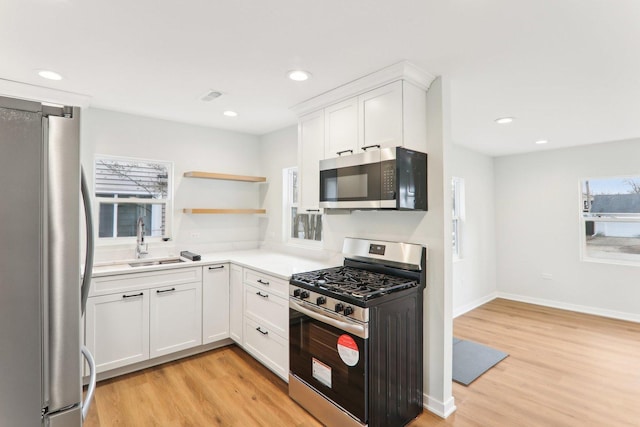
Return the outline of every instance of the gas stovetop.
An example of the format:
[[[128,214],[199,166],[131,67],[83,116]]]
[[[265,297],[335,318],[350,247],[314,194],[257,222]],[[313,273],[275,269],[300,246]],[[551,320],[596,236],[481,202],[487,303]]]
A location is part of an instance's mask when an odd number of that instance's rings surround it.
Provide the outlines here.
[[[338,299],[344,298],[348,301],[354,300],[363,302],[405,289],[418,286],[416,281],[409,279],[362,269],[344,266],[296,274],[292,276],[290,283],[326,294]]]

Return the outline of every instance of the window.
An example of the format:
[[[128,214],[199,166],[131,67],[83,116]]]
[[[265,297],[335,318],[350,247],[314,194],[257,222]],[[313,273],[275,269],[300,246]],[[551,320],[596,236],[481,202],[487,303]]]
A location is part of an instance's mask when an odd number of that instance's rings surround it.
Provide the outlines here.
[[[462,225],[464,218],[464,179],[455,177],[452,180],[452,218],[453,222],[452,227],[452,245],[454,258],[461,258],[462,253],[461,248],[461,243]]]
[[[322,242],[322,214],[318,212],[300,212],[298,193],[298,178],[297,167],[283,169],[284,195],[284,230],[286,230],[285,240],[294,243],[301,243]]]
[[[103,238],[135,237],[138,218],[143,218],[145,236],[158,237],[170,237],[171,211],[170,200],[172,184],[172,164],[168,162],[106,157],[96,157],[95,162],[95,198],[99,207],[98,220],[98,237]]]
[[[592,178],[583,180],[581,184],[581,215],[584,258],[623,261],[640,262],[640,175],[630,177]]]

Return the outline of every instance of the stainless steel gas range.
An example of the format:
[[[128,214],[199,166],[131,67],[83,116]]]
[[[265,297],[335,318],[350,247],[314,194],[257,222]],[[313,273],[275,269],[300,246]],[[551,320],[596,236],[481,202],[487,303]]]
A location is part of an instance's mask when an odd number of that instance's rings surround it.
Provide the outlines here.
[[[346,238],[343,245],[344,266],[296,274],[290,280],[289,318],[290,358],[289,395],[326,426],[382,426],[389,427],[405,425],[422,411],[423,317],[423,292],[426,282],[426,247],[414,244]]]

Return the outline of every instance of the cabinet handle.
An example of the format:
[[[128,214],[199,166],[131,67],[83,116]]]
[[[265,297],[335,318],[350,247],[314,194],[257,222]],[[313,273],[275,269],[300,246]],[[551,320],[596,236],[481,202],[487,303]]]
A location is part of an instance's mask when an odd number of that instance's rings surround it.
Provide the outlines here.
[[[123,299],[136,297],[140,296],[143,296],[144,294],[145,293],[141,292],[136,294],[126,295],[126,294],[121,297],[125,298]]]
[[[364,151],[365,151],[370,148],[375,148],[373,147],[380,148],[380,145],[378,144],[373,144],[375,145],[364,146],[360,148]]]
[[[257,331],[264,335],[268,335],[268,331],[263,331],[260,326],[256,328]]]
[[[306,212],[320,212],[320,209],[306,209]]]
[[[263,294],[259,291],[255,294],[258,295],[264,298],[268,298],[270,296],[267,294]]]
[[[156,290],[157,294],[168,292],[171,292],[176,290],[175,288],[171,288],[172,289],[157,290],[157,292]]]
[[[220,265],[222,266],[217,266],[213,267],[211,266],[208,268],[209,270],[224,269],[224,265]]]
[[[335,153],[339,156],[340,156],[345,153],[349,152],[349,153],[353,154],[353,150],[351,149],[346,149],[348,150],[343,150]]]
[[[267,282],[261,280],[263,279],[258,279],[257,282],[264,285],[268,286],[271,283]]]

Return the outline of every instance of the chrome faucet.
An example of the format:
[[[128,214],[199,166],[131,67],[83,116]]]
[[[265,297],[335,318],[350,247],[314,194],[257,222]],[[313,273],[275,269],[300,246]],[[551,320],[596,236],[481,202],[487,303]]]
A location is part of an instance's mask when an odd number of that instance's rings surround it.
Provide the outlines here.
[[[137,232],[136,255],[137,259],[144,257],[143,256],[148,254],[148,246],[144,242],[144,221],[142,216],[140,216],[137,221]]]

